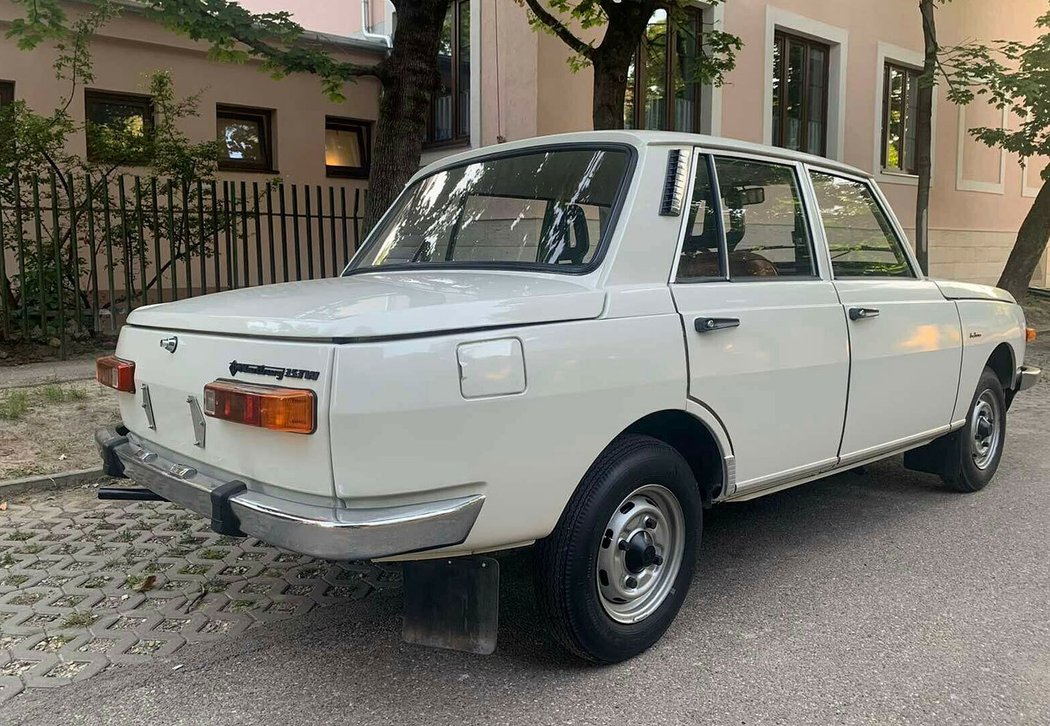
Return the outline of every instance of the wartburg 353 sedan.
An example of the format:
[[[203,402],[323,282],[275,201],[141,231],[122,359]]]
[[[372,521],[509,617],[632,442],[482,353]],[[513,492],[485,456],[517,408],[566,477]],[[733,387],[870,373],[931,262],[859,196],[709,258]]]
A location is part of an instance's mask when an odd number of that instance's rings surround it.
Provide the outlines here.
[[[98,380],[118,390],[123,424],[96,435],[108,470],[211,519],[214,529],[331,560],[406,560],[406,631],[415,628],[421,642],[442,642],[427,626],[474,597],[461,621],[478,620],[465,649],[491,650],[495,602],[491,580],[458,571],[456,562],[495,563],[477,555],[535,544],[536,590],[555,637],[572,653],[595,662],[622,661],[650,647],[673,621],[694,577],[703,513],[711,505],[755,498],[905,451],[905,465],[938,475],[949,489],[970,493],[988,485],[1003,457],[1010,400],[1037,381],[1041,371],[1023,365],[1029,337],[1022,309],[1001,289],[924,278],[887,201],[868,174],[829,160],[722,139],[656,132],[596,132],[534,139],[454,156],[430,165],[413,178],[340,277],[232,291],[137,309],[123,328],[115,356],[99,360]],[[448,577],[412,567],[427,560],[449,567]]]

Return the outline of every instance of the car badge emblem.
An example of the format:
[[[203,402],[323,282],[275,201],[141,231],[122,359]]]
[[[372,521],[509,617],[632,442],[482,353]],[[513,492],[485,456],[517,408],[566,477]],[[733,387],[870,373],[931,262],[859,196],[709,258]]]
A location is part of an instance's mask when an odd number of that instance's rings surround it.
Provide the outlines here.
[[[178,346],[178,339],[175,335],[171,337],[165,338],[160,341],[160,346],[166,350],[170,353],[174,354]]]

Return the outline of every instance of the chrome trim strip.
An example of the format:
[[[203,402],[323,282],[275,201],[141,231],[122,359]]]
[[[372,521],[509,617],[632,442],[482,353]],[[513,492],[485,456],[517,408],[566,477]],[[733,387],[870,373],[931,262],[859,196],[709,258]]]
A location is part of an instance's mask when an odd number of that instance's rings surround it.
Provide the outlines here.
[[[200,448],[204,448],[206,444],[206,420],[199,404],[194,396],[191,395],[187,397],[187,403],[190,409],[193,426],[195,441],[195,445]]]
[[[154,413],[152,406],[150,392],[148,386],[145,384],[141,384],[141,396],[142,400],[141,405],[144,411],[147,420],[148,428],[152,430],[156,430],[156,425]]]
[[[946,425],[931,430],[884,444],[855,452],[847,456],[842,456],[836,469],[852,465],[858,462],[890,456],[895,453],[919,446],[950,432],[952,426]]]
[[[229,502],[243,532],[275,546],[324,559],[345,561],[371,559],[460,544],[469,534],[483,506],[484,494],[417,504],[365,509],[349,509],[300,503],[252,491],[245,491],[230,498]],[[194,462],[171,461],[130,441],[114,448],[129,477],[152,491],[205,517],[212,517],[211,490],[225,483],[195,471]]]

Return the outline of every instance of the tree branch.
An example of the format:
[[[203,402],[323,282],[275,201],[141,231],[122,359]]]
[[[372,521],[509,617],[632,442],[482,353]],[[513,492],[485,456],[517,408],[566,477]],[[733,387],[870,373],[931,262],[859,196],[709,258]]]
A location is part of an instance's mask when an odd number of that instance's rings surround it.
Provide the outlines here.
[[[564,23],[542,6],[541,0],[525,0],[526,4],[539,21],[561,39],[575,52],[589,59],[593,56],[593,47],[579,39]]]

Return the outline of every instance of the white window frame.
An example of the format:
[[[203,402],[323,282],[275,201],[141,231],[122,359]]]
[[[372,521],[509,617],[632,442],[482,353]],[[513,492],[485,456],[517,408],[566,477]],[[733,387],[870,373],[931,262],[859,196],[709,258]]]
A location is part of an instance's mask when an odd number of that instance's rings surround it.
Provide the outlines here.
[[[766,28],[763,121],[763,143],[768,145],[772,141],[773,120],[772,116],[774,60],[773,50],[777,31],[815,40],[829,46],[828,101],[826,151],[828,158],[844,162],[846,115],[846,92],[849,33],[846,29],[824,23],[777,7],[767,6],[766,17]]]
[[[981,193],[1005,196],[1007,173],[1007,156],[1005,150],[997,149],[1000,155],[1000,161],[999,178],[997,182],[978,181],[966,178],[964,168],[966,143],[971,140],[975,143],[981,143],[971,138],[968,132],[969,127],[966,122],[966,111],[969,106],[958,106],[958,134],[956,154],[956,191]],[[1010,110],[1008,106],[1002,110],[1001,128],[1008,129],[1010,125]]]
[[[891,171],[884,168],[882,162],[883,127],[885,115],[885,100],[884,96],[886,68],[887,63],[905,67],[922,73],[925,59],[923,53],[880,41],[878,45],[877,66],[877,74],[875,94],[874,141],[874,152],[872,168],[876,179],[880,184],[892,184],[918,186],[918,175],[900,171]],[[938,104],[938,87],[935,85],[932,118],[931,182],[936,170],[936,151]]]

